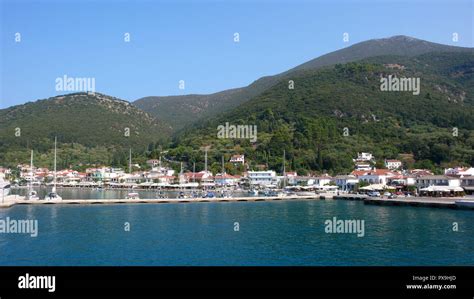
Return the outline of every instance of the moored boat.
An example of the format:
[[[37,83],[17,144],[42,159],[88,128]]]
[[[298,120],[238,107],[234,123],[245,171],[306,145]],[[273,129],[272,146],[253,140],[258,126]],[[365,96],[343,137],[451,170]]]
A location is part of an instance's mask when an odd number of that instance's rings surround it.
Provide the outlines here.
[[[56,181],[57,171],[56,167],[57,161],[57,137],[55,137],[54,157],[54,169],[53,186],[52,191],[47,194],[44,199],[47,200],[62,200],[62,198],[56,191]]]
[[[9,194],[11,186],[9,181],[4,180],[1,176],[0,178],[0,198],[6,197]]]
[[[126,199],[140,199],[139,196],[139,194],[135,192],[131,192],[127,194]]]
[[[32,190],[28,192],[27,199],[30,200],[38,200],[40,199],[36,191]]]

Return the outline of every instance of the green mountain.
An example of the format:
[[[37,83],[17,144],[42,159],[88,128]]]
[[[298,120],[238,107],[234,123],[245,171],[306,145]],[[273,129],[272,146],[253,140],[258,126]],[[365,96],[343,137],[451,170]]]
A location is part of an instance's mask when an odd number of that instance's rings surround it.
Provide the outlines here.
[[[470,51],[470,48],[457,47],[433,43],[405,36],[395,36],[390,38],[368,40],[327,54],[302,64],[280,74],[273,76],[262,77],[246,87],[227,90],[216,93],[203,95],[165,96],[152,96],[139,99],[134,102],[136,106],[153,115],[171,125],[174,132],[201,119],[228,111],[253,98],[276,84],[284,78],[290,78],[297,75],[302,70],[313,70],[339,63],[351,62],[371,57],[386,55],[407,56],[414,56],[432,52],[463,52]]]
[[[348,172],[353,168],[352,159],[359,151],[372,151],[377,158],[396,158],[400,154],[413,154],[418,164],[410,166],[433,168],[440,165],[459,164],[474,164],[474,66],[474,49],[469,51],[434,52],[413,56],[382,56],[316,69],[301,70],[293,77],[294,89],[290,89],[287,79],[282,79],[275,85],[258,96],[225,113],[199,123],[179,134],[175,140],[175,148],[169,153],[179,159],[192,159],[203,145],[211,146],[210,156],[217,158],[221,154],[244,153],[253,164],[265,164],[274,169],[281,169],[283,149],[287,152],[287,168],[301,172],[314,171]],[[257,125],[259,137],[254,145],[245,139],[217,139],[217,126],[228,124]],[[389,76],[419,78],[421,86],[419,96],[407,91],[381,91],[381,79]]]
[[[130,147],[141,150],[147,147],[150,143],[163,142],[169,135],[171,128],[128,102],[113,97],[100,94],[75,93],[36,101],[0,110],[0,164],[23,163],[29,160],[24,157],[29,155],[28,149],[33,149],[41,154],[51,150],[54,136],[58,136],[58,142],[82,148],[74,155],[81,155],[91,148],[101,148],[100,154],[102,163],[109,161],[113,151],[122,151]],[[90,157],[82,160],[71,157],[69,161],[88,161]]]

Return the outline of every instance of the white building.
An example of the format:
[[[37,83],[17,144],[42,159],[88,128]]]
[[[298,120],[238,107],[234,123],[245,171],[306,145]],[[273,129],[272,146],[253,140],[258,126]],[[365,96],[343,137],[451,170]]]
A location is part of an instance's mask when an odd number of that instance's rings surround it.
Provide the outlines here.
[[[146,163],[148,165],[153,168],[154,167],[156,167],[160,165],[160,160],[156,159],[149,159],[151,160],[147,160]]]
[[[338,186],[340,191],[346,192],[353,191],[355,188],[356,184],[358,184],[359,180],[353,175],[339,175],[334,178],[335,180],[336,186]]]
[[[416,180],[414,176],[398,175],[390,177],[387,178],[387,184],[393,186],[412,186],[416,184]]]
[[[332,177],[325,175],[324,176],[314,177],[311,179],[313,180],[311,185],[317,186],[321,187],[329,184],[334,180]],[[309,181],[308,184],[309,186]]]
[[[459,167],[454,167],[456,168],[451,168],[445,169],[444,174],[450,176],[474,176],[474,167],[465,168]]]
[[[461,179],[461,186],[467,194],[473,194],[474,192],[474,176],[467,176],[462,178]]]
[[[359,180],[360,181],[364,181],[370,184],[378,184],[387,185],[388,181],[388,178],[392,177],[397,175],[397,174],[387,169],[373,169],[375,170],[366,171],[358,174],[357,176]]]
[[[431,175],[429,176],[421,176],[416,179],[416,186],[419,188],[423,188],[431,186],[439,186],[454,187],[458,187],[462,184],[459,178],[451,177],[443,175]]]
[[[371,153],[361,152],[362,153],[358,153],[358,155],[356,159],[354,159],[354,162],[369,162],[375,159]]]
[[[365,170],[367,171],[372,169],[372,167],[370,163],[360,162],[356,162],[355,166],[355,170]]]
[[[276,172],[274,171],[268,170],[270,171],[249,171],[247,174],[250,186],[251,185],[259,185],[263,186],[276,185],[277,183],[277,179]]]
[[[393,170],[401,168],[402,164],[403,163],[399,160],[391,159],[386,159],[385,162],[385,166],[388,170],[389,169]]]
[[[230,174],[224,173],[223,175],[219,173],[218,172],[214,178],[214,181],[216,185],[221,185],[219,186],[228,185],[237,185],[240,179],[240,177],[238,176],[228,175]]]
[[[245,160],[244,155],[233,155],[230,160],[230,163],[239,164],[244,164],[245,162]]]

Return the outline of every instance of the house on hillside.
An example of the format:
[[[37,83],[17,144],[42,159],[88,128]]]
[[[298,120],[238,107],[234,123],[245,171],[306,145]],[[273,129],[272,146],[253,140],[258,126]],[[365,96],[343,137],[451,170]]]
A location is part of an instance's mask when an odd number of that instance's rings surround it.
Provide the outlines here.
[[[245,159],[244,155],[233,155],[230,159],[230,161],[228,162],[235,164],[243,164],[241,165],[245,164]]]
[[[449,168],[444,170],[444,174],[448,176],[459,176],[457,177],[466,176],[474,176],[474,167],[457,167],[453,168]]]
[[[384,163],[386,168],[389,169],[394,170],[398,169],[402,167],[402,162],[400,160],[392,159],[385,159]]]

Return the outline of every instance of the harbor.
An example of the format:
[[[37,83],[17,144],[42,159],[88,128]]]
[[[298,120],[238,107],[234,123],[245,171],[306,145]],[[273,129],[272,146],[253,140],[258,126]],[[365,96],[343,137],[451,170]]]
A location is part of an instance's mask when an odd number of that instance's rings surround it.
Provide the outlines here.
[[[4,198],[0,204],[0,208],[8,208],[17,205],[85,205],[102,204],[106,205],[119,204],[155,204],[178,203],[233,202],[289,201],[312,200],[323,200],[327,199],[353,201],[360,201],[368,205],[404,206],[445,208],[454,209],[470,209],[474,210],[474,198],[451,198],[447,197],[443,198],[417,197],[391,198],[372,197],[362,194],[349,194],[337,195],[330,193],[322,193],[324,194],[304,195],[272,196],[239,196],[235,197],[189,198],[143,198],[129,199],[125,198],[91,199],[73,199],[51,200],[36,200],[26,199],[26,197],[17,195],[10,195]]]

